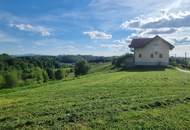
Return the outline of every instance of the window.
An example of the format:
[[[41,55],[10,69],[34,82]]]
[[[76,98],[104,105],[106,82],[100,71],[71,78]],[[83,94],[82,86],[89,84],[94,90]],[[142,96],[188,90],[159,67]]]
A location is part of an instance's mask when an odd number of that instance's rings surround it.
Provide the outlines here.
[[[149,56],[152,58],[154,58],[154,55],[152,54]]]
[[[142,54],[139,54],[139,58],[143,57],[142,56]]]
[[[161,54],[160,53],[159,58],[163,58],[163,55]]]

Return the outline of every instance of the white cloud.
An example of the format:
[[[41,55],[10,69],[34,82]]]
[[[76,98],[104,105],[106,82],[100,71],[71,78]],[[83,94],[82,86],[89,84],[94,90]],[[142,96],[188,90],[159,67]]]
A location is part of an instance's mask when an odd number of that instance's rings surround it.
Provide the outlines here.
[[[189,44],[190,42],[190,36],[182,36],[184,37],[172,38],[170,39],[175,43],[177,44],[175,45],[185,44]]]
[[[134,30],[141,28],[166,28],[171,27],[175,28],[182,27],[189,27],[190,25],[190,13],[189,11],[185,11],[185,12],[172,13],[166,12],[160,16],[154,17],[144,17],[146,16],[136,17],[136,18],[125,22],[121,24],[121,28],[124,29],[136,29]]]
[[[91,0],[86,8],[86,9],[73,10],[65,12],[65,13],[59,10],[57,11],[50,11],[47,16],[40,16],[42,15],[31,17],[21,17],[13,16],[17,14],[4,13],[0,12],[0,20],[5,22],[3,23],[32,23],[30,24],[14,24],[14,28],[24,31],[32,32],[39,34],[43,36],[47,36],[51,35],[51,30],[46,28],[45,31],[41,31],[45,29],[39,29],[39,26],[34,26],[33,23],[38,24],[44,22],[43,26],[47,23],[53,25],[59,23],[68,25],[72,25],[71,29],[76,27],[85,30],[104,30],[103,34],[99,34],[88,31],[83,33],[88,36],[92,39],[111,39],[113,35],[104,32],[109,32],[115,34],[117,38],[122,35],[128,36],[126,39],[116,40],[108,44],[100,44],[104,48],[99,48],[97,40],[93,47],[90,46],[82,48],[77,44],[80,49],[75,52],[85,53],[88,49],[88,53],[101,54],[108,53],[111,55],[116,55],[120,53],[125,53],[129,44],[131,39],[139,36],[144,37],[151,37],[157,34],[160,35],[167,40],[171,40],[173,42],[177,44],[188,44],[189,40],[188,36],[189,36],[190,29],[186,29],[190,26],[188,10],[189,12],[190,0],[157,0],[159,1],[151,0],[144,0],[140,4],[140,0]],[[56,53],[60,52],[67,53],[66,46],[62,46],[63,41],[53,40],[49,39],[42,41],[31,42],[37,45],[36,48],[45,48],[44,50],[40,50],[41,53],[45,53],[45,51]],[[134,29],[125,33],[120,31],[119,27],[122,22],[126,20],[124,29]],[[56,26],[54,29],[58,32],[65,33],[65,29],[59,27],[61,26]],[[74,50],[75,49],[69,46],[70,50]],[[43,46],[47,46],[45,45],[50,46],[48,49]],[[14,41],[14,39],[10,37],[9,42],[10,40]],[[160,15],[160,11],[157,9],[162,9]],[[0,41],[6,38],[1,39],[0,36]],[[106,52],[106,48],[109,50]],[[142,15],[144,16],[139,16],[139,14]],[[91,24],[95,22],[95,24]],[[95,50],[94,52],[91,50]],[[111,50],[115,50],[114,52]]]
[[[154,34],[152,35],[161,34],[169,34],[177,32],[179,30],[176,28],[160,28],[156,29],[148,29],[144,31],[144,33],[149,34]]]
[[[115,49],[119,49],[119,50],[123,48],[123,45],[119,44],[101,44],[100,46],[103,48]]]
[[[87,35],[92,39],[105,40],[113,38],[112,37],[112,35],[110,34],[106,34],[105,32],[93,31],[89,31],[87,32],[83,32],[83,34]]]
[[[137,31],[128,37],[134,38],[137,37],[154,37],[155,35],[159,35],[170,42],[171,43],[176,44],[174,45],[181,44],[190,44],[190,38],[189,34],[190,30],[190,27],[183,27],[179,28],[171,28],[163,30],[161,30],[165,28],[151,29],[142,29],[139,31]]]
[[[26,31],[40,34],[42,36],[50,36],[51,34],[49,31],[49,29],[42,26],[33,26],[29,24],[12,24],[11,22],[10,27],[13,27],[22,31]]]
[[[121,24],[121,28],[127,30],[132,30],[135,32],[129,36],[130,38],[139,37],[152,37],[156,35],[159,35],[170,42],[174,44],[175,44],[176,47],[173,52],[178,55],[183,56],[185,51],[189,51],[190,41],[190,36],[189,38],[190,32],[190,11],[172,11],[173,8],[179,8],[181,4],[181,0],[177,0],[179,1],[176,3],[171,4],[171,6],[167,6],[169,7],[161,11],[161,14],[157,15],[153,15],[141,16],[135,18],[127,21]]]
[[[113,43],[109,44],[101,44],[100,47],[111,50],[117,53],[116,55],[120,55],[125,53],[128,52],[129,52],[128,44],[129,45],[131,41],[131,39],[129,37],[128,38],[119,40],[115,40],[111,42]]]

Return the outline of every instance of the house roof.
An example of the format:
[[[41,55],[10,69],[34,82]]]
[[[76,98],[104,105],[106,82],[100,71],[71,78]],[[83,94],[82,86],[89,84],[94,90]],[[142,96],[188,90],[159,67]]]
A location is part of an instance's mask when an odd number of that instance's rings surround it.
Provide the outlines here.
[[[174,47],[174,45],[173,45],[167,41],[162,38],[158,36],[156,36],[152,38],[139,38],[133,39],[130,45],[128,46],[131,48],[141,48],[145,46],[150,43],[150,42],[156,38],[161,38],[159,39],[163,40],[163,42],[167,43],[169,45],[170,49],[173,49]]]

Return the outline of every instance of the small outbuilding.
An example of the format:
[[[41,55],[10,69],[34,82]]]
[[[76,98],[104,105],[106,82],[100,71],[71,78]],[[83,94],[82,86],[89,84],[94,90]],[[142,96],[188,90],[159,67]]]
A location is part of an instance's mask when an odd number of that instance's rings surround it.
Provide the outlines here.
[[[155,65],[168,66],[169,64],[169,51],[173,49],[174,49],[174,45],[173,45],[159,36],[156,36],[152,38],[141,38],[133,39],[130,45],[128,46],[133,49],[134,49],[134,64],[137,65]]]

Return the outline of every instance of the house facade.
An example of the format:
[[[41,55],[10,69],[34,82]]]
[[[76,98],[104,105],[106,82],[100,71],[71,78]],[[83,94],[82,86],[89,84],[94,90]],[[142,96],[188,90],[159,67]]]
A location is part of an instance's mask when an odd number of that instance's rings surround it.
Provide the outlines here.
[[[134,64],[137,65],[155,65],[168,66],[169,64],[169,51],[173,49],[175,47],[167,41],[162,38],[158,36],[153,37],[155,38],[143,38],[133,39],[129,47],[134,49]]]

